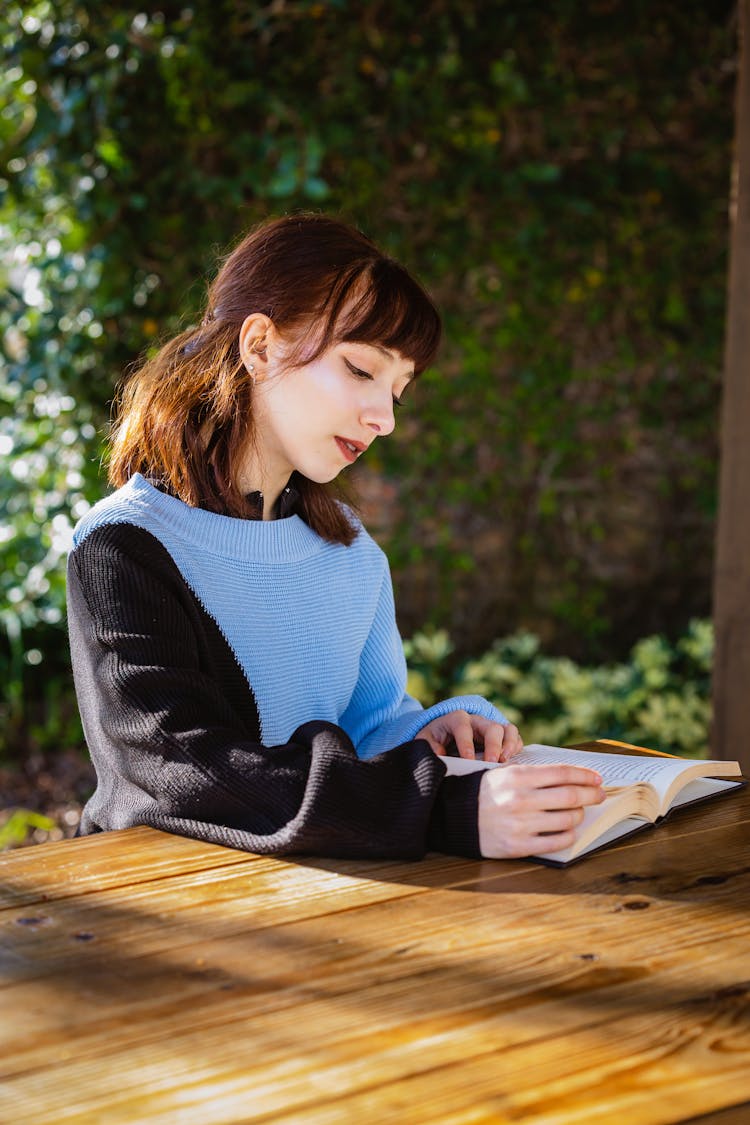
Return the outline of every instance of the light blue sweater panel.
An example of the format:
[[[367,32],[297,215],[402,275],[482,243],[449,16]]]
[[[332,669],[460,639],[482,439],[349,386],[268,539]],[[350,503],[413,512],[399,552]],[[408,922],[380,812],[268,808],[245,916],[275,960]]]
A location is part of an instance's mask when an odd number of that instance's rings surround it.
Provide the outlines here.
[[[360,758],[370,758],[415,738],[430,720],[459,709],[503,723],[508,721],[492,704],[477,695],[457,696],[425,709],[406,690],[406,663],[396,621],[390,572],[385,554],[350,511],[346,510],[358,533],[350,547],[325,541],[297,515],[273,521],[243,520],[194,508],[160,491],[138,473],[123,487],[95,505],[78,523],[73,540],[78,545],[95,528],[105,524],[132,524],[151,533],[171,555],[189,589],[216,622],[245,675],[258,705],[263,744],[271,746],[286,742],[299,725],[312,720],[327,720],[346,730]]]

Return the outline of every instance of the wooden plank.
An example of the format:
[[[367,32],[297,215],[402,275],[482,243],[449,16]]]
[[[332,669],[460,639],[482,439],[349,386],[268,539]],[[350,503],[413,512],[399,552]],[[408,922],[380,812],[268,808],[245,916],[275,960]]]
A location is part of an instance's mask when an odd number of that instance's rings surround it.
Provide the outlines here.
[[[324,916],[207,942],[195,933],[193,943],[164,948],[144,957],[125,940],[114,941],[53,979],[41,976],[9,986],[3,996],[4,1007],[17,1013],[5,1036],[2,1067],[5,1074],[43,1065],[50,1036],[79,1024],[76,1054],[113,1050],[120,1036],[140,1038],[151,1024],[158,1038],[170,1012],[179,1013],[183,1002],[190,1001],[192,1027],[205,1018],[210,1024],[213,1003],[233,999],[232,1019],[239,1018],[238,999],[258,1016],[325,997],[394,985],[400,993],[416,979],[419,1004],[425,981],[449,969],[457,978],[441,985],[441,1005],[450,992],[477,1003],[472,982],[492,978],[498,962],[492,943],[500,918],[523,948],[507,956],[497,994],[514,999],[532,982],[541,999],[579,999],[585,991],[639,986],[669,973],[687,971],[694,986],[708,966],[719,967],[722,988],[733,984],[749,969],[750,923],[743,913],[727,909],[737,889],[727,889],[722,900],[697,914],[689,903],[663,905],[651,901],[649,916],[629,909],[646,901],[628,894],[609,896],[584,913],[567,904],[536,895],[530,921],[528,896],[512,896],[508,904],[453,893],[427,908],[434,898],[391,901],[349,911],[345,917]],[[704,957],[703,944],[730,931],[731,937],[713,957]],[[70,1012],[71,1000],[82,993],[94,1001],[94,1011]],[[647,941],[647,950],[635,956],[632,941]],[[383,943],[373,943],[374,925]]]
[[[472,1055],[475,1040],[468,1041],[469,1056],[455,1057],[458,1050],[468,1051],[466,1041],[459,1038],[450,1057],[451,1031],[443,1029],[414,1041],[403,1033],[390,1036],[386,1043],[355,1038],[337,1059],[322,1060],[308,1049],[300,1033],[287,1039],[284,1059],[265,1066],[258,1062],[259,1042],[242,1041],[247,1062],[237,1050],[233,1058],[207,1034],[203,1051],[200,1040],[180,1040],[173,1051],[153,1046],[123,1059],[104,1059],[108,1071],[73,1060],[29,1086],[29,1096],[16,1100],[10,1087],[4,1085],[2,1103],[18,1125],[37,1120],[34,1107],[61,1106],[55,1122],[182,1122],[311,1122],[389,1122],[522,1121],[566,1123],[637,1120],[645,1125],[685,1120],[686,1114],[720,1105],[737,1090],[748,1092],[742,1058],[710,1060],[719,1065],[709,1073],[705,1057],[706,1039],[725,1030],[718,1019],[697,1037],[690,1016],[663,1012],[623,1024],[617,1047],[604,1024],[516,1047],[503,1040],[501,1027],[486,1026],[486,1040],[495,1039],[495,1050]]]
[[[311,887],[307,900],[254,911],[251,885],[221,888],[220,919],[207,918],[206,904],[214,898],[215,885],[202,897],[192,894],[189,901],[155,895],[148,912],[128,913],[122,903],[102,900],[97,909],[99,921],[91,939],[76,943],[70,924],[82,921],[61,903],[39,927],[6,924],[2,946],[18,959],[5,973],[4,1004],[23,1010],[23,984],[35,981],[66,999],[78,985],[92,989],[94,973],[103,981],[103,1001],[121,1017],[133,1001],[131,985],[142,978],[147,988],[172,973],[176,990],[193,966],[222,963],[222,984],[236,971],[238,984],[245,982],[242,953],[235,963],[230,955],[235,947],[246,951],[256,940],[264,963],[253,970],[253,981],[260,981],[270,965],[275,989],[281,972],[285,987],[307,982],[307,968],[327,972],[368,944],[367,927],[377,925],[382,936],[396,952],[399,966],[419,949],[461,945],[473,956],[480,954],[499,924],[524,941],[548,942],[550,933],[573,943],[582,965],[600,960],[597,939],[627,956],[630,942],[648,932],[651,953],[685,956],[707,939],[718,940],[731,924],[732,938],[748,933],[749,919],[734,906],[750,904],[750,875],[706,885],[696,873],[705,869],[697,865],[691,870],[669,871],[661,881],[620,884],[589,891],[581,899],[571,890],[555,893],[554,884],[531,891],[523,878],[500,887],[487,883],[414,897],[405,905],[410,889],[398,899],[389,887],[364,893],[327,895],[321,886]],[[308,921],[316,937],[315,947],[307,951],[300,980],[289,968],[287,934],[295,953],[302,941],[293,927]],[[281,961],[267,952],[280,942]],[[421,936],[410,938],[408,926]],[[365,926],[360,945],[356,935]],[[333,911],[333,901],[345,910]],[[10,1029],[16,1038],[20,1024]],[[200,972],[193,974],[204,985]]]
[[[287,921],[345,910],[356,905],[403,895],[426,893],[423,888],[351,878],[334,872],[315,871],[261,857],[254,864],[194,872],[176,878],[59,900],[34,909],[6,910],[0,914],[0,959],[4,959],[2,984],[43,972],[57,974],[102,950],[128,946],[133,957],[157,956],[166,945],[171,955],[181,944],[208,943],[251,929],[263,929]]]
[[[139,1020],[120,1019],[116,1012],[104,1023],[97,1005],[80,1019],[90,1039],[64,1035],[57,1046],[83,1065],[92,1052],[121,1055],[129,1037],[139,1048],[186,1036],[208,1046],[212,1035],[219,1036],[214,1046],[221,1051],[238,1036],[238,1051],[246,1058],[251,1043],[264,1071],[273,1063],[274,1047],[283,1049],[294,1029],[306,1038],[310,1027],[325,1025],[327,1043],[336,1035],[347,1041],[352,1033],[352,1007],[367,1013],[367,1036],[372,1036],[389,1011],[394,1025],[386,1033],[403,1037],[403,1029],[425,1020],[425,991],[439,997],[437,1009],[428,1017],[427,1033],[432,1036],[441,1018],[449,1017],[454,1036],[460,1041],[469,1010],[480,1022],[500,1013],[517,1031],[560,1032],[560,1015],[554,1020],[548,1010],[534,1022],[539,1005],[556,1006],[565,1018],[564,1030],[581,1021],[577,1005],[588,1005],[594,1022],[613,1018],[643,1008],[673,1006],[703,988],[703,1007],[733,979],[727,960],[748,949],[747,932],[707,962],[691,967],[686,944],[674,952],[668,927],[659,942],[647,942],[650,952],[641,960],[655,962],[658,981],[641,967],[627,964],[631,950],[626,940],[619,950],[609,950],[605,965],[570,955],[566,940],[550,945],[546,916],[535,934],[518,932],[521,942],[498,971],[497,952],[488,948],[486,931],[466,956],[455,959],[455,930],[431,936],[428,949],[423,941],[389,966],[393,922],[384,928],[384,948],[373,942],[372,919],[360,919],[361,951],[356,950],[356,939],[346,940],[343,956],[331,961],[326,973],[319,953],[318,963],[289,965],[294,942],[278,942],[275,933],[263,949],[244,949],[246,967],[249,953],[264,953],[249,960],[271,974],[263,1003],[257,969],[246,992],[233,996],[230,1011],[218,990],[221,983],[207,966],[203,981],[214,1004],[213,1011],[191,999],[186,1031],[186,1008],[176,997],[170,1012],[164,1003],[148,1026]],[[310,922],[295,924],[300,949],[332,947],[333,921],[328,918],[310,941]],[[410,908],[398,935],[402,942],[415,934],[414,900],[388,904],[390,914]],[[67,1068],[60,1081],[76,1080],[77,1071]],[[21,1071],[27,1076],[33,1069],[28,1056]],[[376,1045],[368,1044],[363,1057],[372,1057]],[[668,978],[676,972],[684,977],[682,984]],[[238,939],[235,952],[240,959],[244,952]],[[141,982],[131,982],[131,998]]]
[[[92,889],[129,886],[186,872],[252,862],[257,857],[251,854],[156,831],[145,826],[20,849],[0,854],[0,908],[81,895]]]
[[[633,939],[608,920],[612,945],[596,963],[571,954],[568,936],[559,929],[571,907],[561,902],[559,919],[523,907],[526,929],[509,920],[515,946],[493,949],[499,919],[484,908],[465,914],[473,897],[450,891],[459,911],[451,928],[444,901],[434,903],[429,931],[418,917],[433,898],[392,901],[349,915],[345,950],[331,958],[331,934],[341,933],[338,920],[329,918],[294,924],[298,939],[269,930],[265,947],[253,942],[245,950],[245,964],[254,966],[247,987],[223,1002],[215,984],[208,1004],[176,1002],[147,1024],[113,1018],[103,1024],[95,1006],[87,1013],[87,1039],[65,1035],[39,1075],[28,1057],[18,1081],[6,1078],[2,1087],[11,1119],[21,1122],[68,1091],[68,1108],[57,1120],[86,1120],[116,1088],[118,1112],[107,1120],[167,1121],[193,1098],[196,1122],[210,1099],[212,1121],[275,1119],[334,1120],[399,1120],[384,1113],[392,1095],[402,1111],[405,1096],[420,1112],[403,1120],[444,1121],[442,1113],[487,1103],[494,1113],[500,1092],[511,1082],[514,1107],[548,1102],[554,1091],[569,1100],[571,1112],[559,1121],[588,1120],[579,1112],[594,1090],[597,1103],[611,1101],[623,1111],[638,1108],[638,1121],[665,1120],[645,1111],[660,1089],[679,1079],[691,1098],[692,1109],[710,1108],[718,1091],[749,1096],[747,1023],[734,1025],[748,999],[736,992],[731,964],[749,949],[746,911],[737,914],[746,927],[721,950],[693,930],[693,945],[674,949],[672,924],[642,935],[641,965],[632,965]],[[395,958],[393,942],[417,936],[416,947]],[[575,921],[576,938],[590,936],[592,918]],[[732,920],[725,911],[714,922],[734,935]],[[468,951],[460,936],[476,933],[476,941]],[[237,1111],[250,1105],[254,1113],[238,1119]],[[377,1113],[366,1113],[377,1090]],[[382,1085],[394,1085],[393,1093],[381,1098]],[[79,1105],[70,1102],[70,1090],[79,1090]],[[319,963],[308,961],[308,951],[318,951]],[[223,1096],[227,1115],[215,1115]],[[264,995],[258,979],[270,975]],[[327,948],[329,973],[319,954]],[[626,1071],[627,1083],[611,1084]]]
[[[675,855],[674,842],[652,832],[649,846],[645,844],[604,852],[564,871],[529,864],[488,861],[454,861],[436,855],[418,864],[363,865],[345,861],[282,861],[260,856],[252,863],[189,872],[45,903],[6,909],[0,913],[0,956],[6,954],[5,982],[43,971],[53,973],[123,936],[129,945],[137,945],[140,956],[158,950],[168,927],[170,949],[192,942],[197,917],[203,942],[308,916],[314,917],[441,887],[492,894],[529,890],[536,894],[572,895],[598,893],[604,888],[646,893],[683,895],[690,884],[692,900],[706,901],[709,892],[734,889],[749,869],[750,826],[744,821],[710,827],[719,810],[713,808],[709,817],[696,812],[684,815],[704,828],[685,837],[691,844],[684,857]],[[716,857],[709,870],[705,855]]]
[[[254,854],[204,843],[144,827],[139,827],[7,852],[0,855],[0,909],[46,902],[112,888],[126,887],[168,878],[179,878],[188,873],[256,862],[265,858]],[[429,886],[434,881],[442,883],[447,872],[454,872],[456,877],[473,870],[476,860],[433,854],[415,866],[404,861],[335,860],[332,869],[355,874],[360,878],[387,878],[390,871],[402,871],[405,877]],[[310,857],[308,862],[325,867],[326,861]],[[530,861],[523,861],[524,868],[531,866]]]
[[[314,917],[440,887],[492,894],[514,891],[561,895],[592,894],[611,887],[631,893],[689,895],[696,901],[706,901],[709,891],[733,890],[748,869],[748,821],[711,826],[719,810],[713,808],[710,816],[686,812],[685,817],[704,826],[699,838],[695,830],[685,838],[690,848],[684,858],[675,856],[673,842],[653,832],[649,843],[605,852],[564,871],[529,864],[488,861],[454,861],[436,855],[418,864],[380,864],[373,878],[374,865],[341,861],[283,861],[257,857],[254,863],[194,871],[110,890],[0,911],[0,962],[4,967],[5,984],[44,973],[55,974],[119,940],[120,935],[143,956],[158,951],[167,931],[171,949],[190,944],[198,927],[203,942],[308,916]],[[716,857],[708,869],[705,855]]]

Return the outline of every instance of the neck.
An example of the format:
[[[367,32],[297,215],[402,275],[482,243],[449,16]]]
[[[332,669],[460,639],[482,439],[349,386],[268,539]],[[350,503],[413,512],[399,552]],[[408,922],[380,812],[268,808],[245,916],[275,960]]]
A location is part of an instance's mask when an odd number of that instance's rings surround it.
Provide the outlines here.
[[[280,497],[290,480],[290,475],[276,476],[263,472],[260,466],[256,462],[248,461],[238,476],[238,488],[246,496],[253,493],[260,493],[262,500],[262,517],[264,521],[273,519],[277,504]]]

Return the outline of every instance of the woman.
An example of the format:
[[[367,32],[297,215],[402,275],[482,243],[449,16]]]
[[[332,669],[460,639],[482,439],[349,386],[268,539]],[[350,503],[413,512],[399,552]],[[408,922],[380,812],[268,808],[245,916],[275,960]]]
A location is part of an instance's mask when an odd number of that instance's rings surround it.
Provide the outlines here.
[[[394,407],[435,354],[440,334],[439,316],[419,284],[361,234],[329,217],[302,216],[271,221],[247,236],[229,256],[211,287],[202,323],[176,337],[132,376],[122,395],[111,449],[110,481],[118,489],[89,512],[77,526],[68,571],[69,624],[77,695],[98,784],[80,823],[82,834],[140,824],[257,852],[415,858],[429,848],[473,856],[523,855],[569,845],[585,806],[603,799],[598,774],[572,767],[522,766],[446,778],[442,756],[451,744],[471,758],[476,743],[490,760],[508,760],[522,747],[518,731],[480,697],[456,697],[425,710],[405,692],[406,674],[387,561],[351,511],[326,487],[374,441],[394,429]]]

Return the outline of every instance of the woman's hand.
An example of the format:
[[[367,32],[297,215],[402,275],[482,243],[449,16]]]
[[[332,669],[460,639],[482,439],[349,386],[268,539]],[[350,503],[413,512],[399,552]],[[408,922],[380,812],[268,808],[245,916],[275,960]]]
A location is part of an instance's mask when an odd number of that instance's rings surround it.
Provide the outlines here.
[[[576,830],[583,819],[585,807],[601,803],[605,798],[601,776],[593,770],[572,765],[511,765],[506,768],[486,770],[479,789],[478,826],[480,851],[485,858],[516,858],[561,850],[573,844]]]
[[[524,748],[517,728],[512,724],[504,724],[461,710],[456,710],[433,720],[420,730],[418,737],[426,740],[436,754],[444,756],[454,743],[460,757],[475,758],[475,743],[479,743],[483,749],[484,761],[507,762]]]

